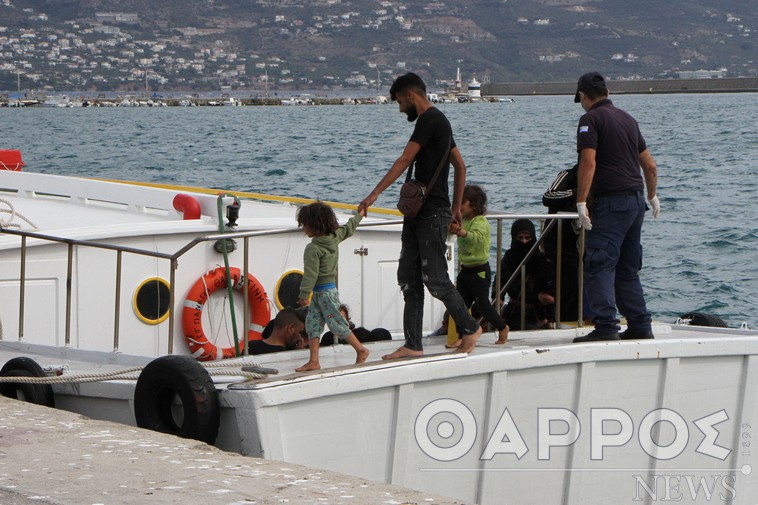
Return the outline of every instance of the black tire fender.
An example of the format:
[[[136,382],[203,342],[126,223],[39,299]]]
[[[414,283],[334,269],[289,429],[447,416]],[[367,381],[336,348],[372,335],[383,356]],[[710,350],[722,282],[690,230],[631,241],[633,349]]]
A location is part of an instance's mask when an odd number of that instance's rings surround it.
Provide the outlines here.
[[[712,327],[727,327],[727,325],[720,317],[710,314],[695,312],[691,312],[681,316],[680,319],[685,320],[690,320],[689,325]]]
[[[0,394],[6,397],[53,408],[55,407],[54,393],[50,384],[10,383],[0,383]],[[46,375],[39,364],[30,358],[26,357],[17,357],[6,362],[0,370],[0,376],[7,377],[45,377]]]
[[[141,372],[136,385],[134,399],[134,411],[138,427],[214,444],[218,433],[220,418],[220,408],[216,388],[205,367],[190,356],[170,355],[160,357],[150,362]]]

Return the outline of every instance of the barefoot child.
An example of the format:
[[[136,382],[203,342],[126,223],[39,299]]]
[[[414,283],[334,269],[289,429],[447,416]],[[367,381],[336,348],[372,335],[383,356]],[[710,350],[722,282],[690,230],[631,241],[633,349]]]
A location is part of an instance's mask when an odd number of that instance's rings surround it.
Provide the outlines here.
[[[479,185],[468,185],[464,187],[461,209],[463,219],[461,227],[456,230],[459,258],[462,266],[457,279],[457,287],[468,309],[475,303],[483,317],[498,329],[498,338],[495,344],[504,344],[507,340],[509,327],[502,319],[492,305],[489,298],[489,293],[491,281],[491,269],[489,263],[489,255],[491,240],[490,225],[485,216],[487,205],[487,197],[485,192]],[[461,343],[460,339],[447,347],[458,347]]]
[[[300,208],[297,215],[298,226],[302,227],[305,234],[313,239],[304,250],[304,272],[300,290],[298,303],[305,306],[310,305],[305,325],[309,340],[310,360],[305,364],[295,370],[299,372],[320,369],[319,356],[319,341],[325,322],[337,339],[345,339],[357,352],[356,363],[363,363],[369,355],[369,350],[363,346],[350,329],[346,320],[339,312],[340,303],[336,283],[336,275],[338,260],[338,247],[341,242],[352,235],[364,214],[353,216],[344,226],[339,226],[334,212],[331,207],[321,202],[316,202]],[[312,292],[312,301],[308,301]]]

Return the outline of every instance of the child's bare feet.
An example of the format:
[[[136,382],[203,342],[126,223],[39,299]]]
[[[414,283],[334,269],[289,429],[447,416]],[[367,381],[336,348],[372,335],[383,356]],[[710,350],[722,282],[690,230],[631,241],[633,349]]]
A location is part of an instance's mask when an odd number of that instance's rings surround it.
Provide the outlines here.
[[[364,363],[367,359],[370,353],[370,351],[365,347],[361,348],[363,349],[356,350],[357,355],[356,356],[356,364]]]
[[[467,335],[463,336],[462,343],[456,352],[467,353],[472,352],[478,340],[482,333],[481,327],[478,327],[474,333]]]
[[[507,342],[509,332],[510,328],[507,324],[498,334],[498,338],[495,344],[503,344]]]
[[[424,355],[423,351],[419,351],[413,350],[404,346],[399,348],[391,354],[385,355],[381,358],[385,360],[402,358],[409,357],[420,357]]]
[[[461,346],[462,341],[460,338],[458,339],[452,343],[445,344],[445,347],[451,349],[456,349]]]
[[[320,368],[320,364],[319,362],[315,362],[309,361],[304,365],[300,367],[295,369],[296,372],[302,372],[315,370],[319,370]]]

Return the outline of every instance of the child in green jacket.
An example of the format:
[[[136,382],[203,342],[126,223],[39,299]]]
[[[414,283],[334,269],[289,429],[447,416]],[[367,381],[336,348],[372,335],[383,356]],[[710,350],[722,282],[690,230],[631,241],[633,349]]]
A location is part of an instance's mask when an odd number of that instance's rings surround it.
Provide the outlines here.
[[[498,338],[495,344],[504,344],[507,340],[509,328],[492,305],[489,298],[489,294],[491,279],[491,269],[489,263],[489,253],[491,241],[491,234],[490,225],[485,216],[487,205],[487,197],[485,192],[479,185],[468,185],[464,188],[461,209],[463,219],[462,226],[456,230],[459,259],[461,263],[461,269],[457,278],[456,286],[468,308],[475,304],[484,318],[495,326],[498,331]],[[461,344],[459,340],[448,347],[456,347]]]
[[[298,226],[302,227],[305,234],[313,239],[304,250],[304,272],[301,284],[298,303],[304,306],[310,306],[305,323],[305,328],[309,338],[310,357],[308,362],[295,370],[300,372],[320,369],[319,356],[320,337],[326,324],[337,339],[345,339],[357,352],[356,363],[363,363],[369,355],[369,350],[361,343],[350,329],[348,323],[339,311],[340,303],[339,296],[336,286],[336,277],[340,242],[351,236],[364,215],[359,214],[352,217],[345,225],[339,226],[333,208],[322,202],[316,202],[300,208],[297,215]]]

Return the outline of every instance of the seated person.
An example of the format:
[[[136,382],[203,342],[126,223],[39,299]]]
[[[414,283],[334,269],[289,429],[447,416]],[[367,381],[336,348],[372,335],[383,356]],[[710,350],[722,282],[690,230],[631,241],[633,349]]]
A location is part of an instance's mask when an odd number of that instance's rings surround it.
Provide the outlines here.
[[[338,309],[348,323],[349,327],[353,332],[356,337],[361,343],[384,340],[391,340],[391,335],[387,329],[379,328],[370,331],[363,327],[356,327],[350,317],[350,308],[345,304],[341,304]],[[322,337],[320,346],[330,346],[335,344],[334,340],[334,336],[331,331],[327,331]],[[343,344],[347,342],[342,340],[338,342]]]
[[[294,309],[286,308],[280,311],[273,320],[272,330],[269,336],[263,340],[257,340],[249,342],[249,350],[250,354],[255,355],[282,351],[296,349],[302,341],[302,332],[304,332],[304,318],[301,312]]]
[[[448,335],[449,314],[446,309],[443,314],[441,323],[440,327],[428,335],[426,336],[430,337],[433,336]]]
[[[369,336],[367,340],[372,342],[388,340],[392,340],[391,333],[387,329],[383,328],[375,328],[369,332]]]
[[[511,330],[536,329],[547,327],[548,323],[547,311],[542,301],[548,302],[548,298],[544,297],[540,298],[540,294],[549,293],[551,289],[549,281],[549,269],[545,259],[541,252],[536,251],[526,263],[526,287],[523,301],[521,291],[521,276],[519,271],[507,290],[508,302],[502,310],[502,318]],[[511,227],[511,248],[507,250],[501,261],[501,285],[498,293],[493,293],[493,297],[499,295],[508,281],[536,242],[536,231],[533,223],[526,219],[517,219]],[[521,309],[523,305],[525,309],[525,326],[521,326]]]

